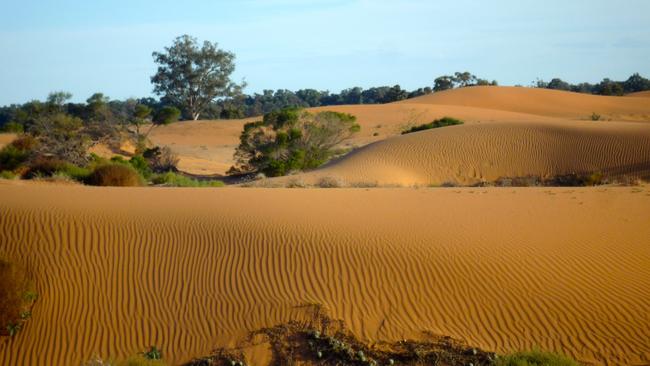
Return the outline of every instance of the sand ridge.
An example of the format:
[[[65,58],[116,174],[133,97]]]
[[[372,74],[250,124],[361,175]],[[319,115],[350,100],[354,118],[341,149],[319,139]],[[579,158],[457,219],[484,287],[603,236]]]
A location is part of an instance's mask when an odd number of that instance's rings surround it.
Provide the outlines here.
[[[499,178],[537,176],[546,178],[575,173],[581,174],[602,173],[604,177],[614,179],[626,177],[650,180],[650,124],[630,123],[604,123],[581,121],[565,121],[553,123],[547,122],[542,123],[496,122],[488,124],[471,124],[434,129],[390,138],[364,147],[311,172],[275,179],[282,182],[298,178],[312,185],[323,177],[337,177],[348,183],[375,183],[381,185],[440,185],[446,183],[469,185],[485,182],[493,182]]]
[[[650,305],[647,300],[650,296],[650,191],[649,187],[568,189],[306,189],[177,189],[73,187],[0,182],[0,249],[31,268],[40,297],[33,310],[33,317],[13,341],[0,344],[0,364],[75,365],[95,354],[123,357],[153,345],[161,346],[168,360],[178,363],[203,354],[252,330],[288,320],[302,303],[322,303],[334,317],[344,319],[355,333],[369,340],[398,339],[417,336],[422,330],[463,339],[478,347],[503,352],[535,346],[564,351],[586,362],[628,365],[650,359]]]

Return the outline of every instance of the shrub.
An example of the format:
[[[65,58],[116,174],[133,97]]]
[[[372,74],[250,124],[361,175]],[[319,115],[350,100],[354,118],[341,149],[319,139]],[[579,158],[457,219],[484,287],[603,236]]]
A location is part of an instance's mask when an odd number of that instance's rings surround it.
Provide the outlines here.
[[[176,167],[179,161],[178,155],[173,152],[170,147],[155,147],[147,150],[143,153],[143,157],[148,161],[149,165],[153,171],[157,172],[161,172],[176,171]]]
[[[7,123],[2,127],[2,132],[15,133],[23,133],[24,131],[24,127],[22,124],[15,122],[12,121]]]
[[[172,172],[166,172],[168,173],[157,174],[152,177],[152,183],[159,185],[162,185],[170,187],[222,187],[226,185],[222,181],[214,180],[204,180],[204,181],[193,179],[184,175]]]
[[[148,359],[141,355],[129,357],[125,360],[121,361],[114,361],[107,359],[103,359],[97,356],[84,363],[83,366],[164,366],[167,364],[161,360],[156,360]]]
[[[402,131],[402,134],[406,134],[421,131],[435,128],[439,128],[447,126],[460,125],[464,123],[463,121],[454,118],[448,117],[443,117],[443,118],[435,120],[432,122],[425,124],[414,126],[406,130]]]
[[[57,158],[45,157],[40,157],[36,158],[29,166],[29,168],[25,176],[26,178],[31,179],[41,177],[47,177],[52,175],[58,171],[65,170],[68,163]]]
[[[345,184],[343,180],[337,177],[329,176],[324,176],[319,179],[316,185],[321,188],[340,188],[345,186]]]
[[[0,170],[15,170],[26,162],[31,156],[32,152],[36,145],[36,140],[30,136],[25,135],[18,138],[0,150]]]
[[[356,122],[356,118],[352,115],[338,112],[325,111],[314,114],[295,108],[287,108],[265,114],[262,121],[246,123],[240,137],[240,144],[237,148],[235,155],[236,163],[227,173],[232,174],[261,172],[268,176],[282,176],[294,171],[316,168],[337,154],[336,147],[355,133],[359,131],[360,127]]]
[[[601,115],[596,113],[597,112],[593,112],[591,116],[590,117],[592,121],[597,121],[601,120]]]
[[[87,180],[88,184],[99,186],[139,186],[143,184],[142,179],[138,172],[130,166],[122,164],[117,164],[113,163],[97,167],[90,175]]]
[[[24,269],[7,260],[0,258],[0,335],[8,335],[13,336],[21,327],[23,322],[30,316],[29,307],[35,299],[35,296]]]
[[[3,170],[4,171],[0,171],[0,179],[6,179],[10,180],[18,178],[17,177],[17,175],[11,171]]]
[[[136,171],[146,179],[150,178],[152,174],[152,171],[146,159],[141,155],[134,155],[128,162]]]
[[[504,356],[498,359],[495,364],[497,366],[579,366],[577,362],[566,356],[550,352],[545,352],[538,350],[533,350],[531,351],[519,352]]]

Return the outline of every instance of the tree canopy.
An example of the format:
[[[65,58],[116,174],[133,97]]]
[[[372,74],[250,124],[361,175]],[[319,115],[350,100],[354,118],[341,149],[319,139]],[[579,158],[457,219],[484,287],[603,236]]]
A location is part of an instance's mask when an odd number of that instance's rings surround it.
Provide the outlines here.
[[[199,47],[197,39],[188,35],[183,35],[176,38],[171,47],[166,47],[164,52],[153,52],[153,57],[158,66],[156,74],[151,77],[155,93],[162,96],[169,101],[183,108],[192,119],[197,120],[203,112],[215,98],[232,96],[241,90],[242,86],[231,81],[230,77],[235,69],[234,61],[235,57],[233,53],[219,49],[217,44],[206,41]]]

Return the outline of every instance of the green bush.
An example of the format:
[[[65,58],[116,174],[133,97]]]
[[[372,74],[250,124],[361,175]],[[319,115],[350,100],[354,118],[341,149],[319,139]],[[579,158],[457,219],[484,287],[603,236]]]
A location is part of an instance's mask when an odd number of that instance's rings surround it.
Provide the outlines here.
[[[127,162],[146,179],[150,178],[152,174],[152,171],[146,159],[141,155],[135,155]]]
[[[18,178],[17,177],[17,175],[11,171],[3,170],[4,171],[0,171],[0,179],[6,179],[10,180]]]
[[[448,117],[443,117],[443,118],[435,120],[429,123],[411,127],[411,128],[406,130],[401,133],[406,134],[420,131],[448,126],[456,125],[460,125],[464,123],[463,121],[454,118]]]
[[[336,147],[361,129],[355,117],[349,114],[329,111],[320,112],[313,114],[303,110],[294,108],[288,108],[265,114],[262,121],[246,123],[240,137],[240,143],[235,154],[236,164],[227,173],[234,174],[260,172],[268,176],[281,176],[296,171],[316,168],[338,154]]]
[[[519,352],[503,356],[496,361],[495,365],[498,366],[579,366],[577,362],[566,356],[559,354],[537,350]]]
[[[14,170],[26,163],[26,161],[32,156],[32,152],[36,145],[36,140],[30,136],[21,136],[0,150],[0,170]]]
[[[13,133],[23,133],[24,131],[24,127],[22,124],[15,122],[8,122],[2,127],[2,131],[4,132]]]
[[[157,174],[152,177],[152,183],[158,185],[162,185],[172,187],[223,187],[225,184],[221,181],[216,180],[212,180],[202,181],[190,178],[180,174],[172,172],[166,172],[168,173]]]
[[[135,169],[128,165],[116,163],[108,164],[99,166],[90,174],[86,182],[91,185],[102,186],[119,186],[123,187],[132,186],[140,186],[144,183],[142,178]]]

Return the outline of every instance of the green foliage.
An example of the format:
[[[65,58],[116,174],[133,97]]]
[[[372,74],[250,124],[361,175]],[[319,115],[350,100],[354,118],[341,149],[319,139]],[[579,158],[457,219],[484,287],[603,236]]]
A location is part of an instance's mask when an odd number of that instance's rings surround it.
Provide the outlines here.
[[[222,181],[214,180],[198,180],[190,178],[181,174],[176,173],[172,172],[167,172],[160,174],[156,174],[152,176],[152,183],[158,185],[162,185],[172,187],[222,187],[226,185]]]
[[[420,131],[448,126],[457,125],[463,124],[463,121],[449,117],[443,117],[443,118],[435,120],[432,122],[412,127],[402,132],[402,134],[406,134]]]
[[[161,360],[162,358],[162,352],[155,346],[150,346],[149,350],[141,354],[148,360]]]
[[[128,162],[136,171],[146,179],[150,178],[152,174],[152,171],[146,159],[141,155],[134,155]]]
[[[327,111],[312,114],[297,108],[287,108],[277,111],[267,113],[261,121],[246,124],[240,138],[240,143],[235,154],[237,165],[231,168],[229,173],[242,173],[261,172],[268,176],[282,176],[294,171],[316,168],[336,154],[335,147],[361,129],[355,117],[349,114]]]
[[[171,106],[164,107],[154,115],[153,122],[156,125],[168,125],[174,122],[178,121],[181,114],[181,111],[175,107]]]
[[[120,186],[124,187],[129,186],[139,186],[143,184],[143,180],[136,170],[129,165],[118,163],[113,163],[111,164],[101,165],[95,168],[88,178],[87,183],[91,185],[102,186]]]
[[[1,172],[0,170],[0,179],[3,179],[12,180],[17,178],[17,175],[11,171],[6,170],[2,170]]]
[[[566,356],[550,352],[545,352],[538,350],[533,350],[531,351],[519,352],[504,356],[495,361],[495,366],[579,366],[577,362]]]
[[[183,106],[194,120],[198,119],[201,114],[215,98],[220,97],[231,96],[239,92],[242,87],[230,81],[230,76],[235,69],[235,54],[219,49],[217,43],[205,42],[200,48],[196,39],[188,35],[183,35],[174,39],[174,44],[170,47],[166,47],[164,53],[154,52],[153,57],[158,66],[156,74],[150,78],[156,94],[162,95],[176,105]]]
[[[9,121],[11,122],[7,122],[3,127],[2,125],[2,131],[10,133],[23,133],[24,131],[24,126],[21,124],[17,122]]]
[[[4,170],[13,171],[26,162],[29,157],[30,152],[19,149],[15,146],[13,144],[9,144],[0,150],[0,170]]]

